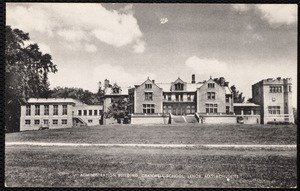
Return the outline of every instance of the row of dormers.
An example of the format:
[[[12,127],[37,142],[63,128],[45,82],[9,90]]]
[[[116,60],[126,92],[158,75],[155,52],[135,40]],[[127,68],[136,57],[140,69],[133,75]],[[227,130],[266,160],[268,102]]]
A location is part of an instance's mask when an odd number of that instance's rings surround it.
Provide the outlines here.
[[[194,74],[193,77],[192,83],[188,83],[184,81],[179,77],[173,82],[169,83],[155,83],[155,81],[154,80],[150,80],[149,78],[140,85],[135,85],[135,88],[143,88],[146,90],[150,90],[155,86],[156,86],[161,89],[165,92],[193,92],[197,91],[197,89],[203,86],[207,86],[207,88],[212,89],[216,87],[216,86],[220,86],[224,87],[227,93],[230,94],[232,93],[228,87],[228,82],[225,82],[225,81],[224,77],[212,79],[210,76],[210,79],[206,81],[196,83],[194,79]],[[115,95],[122,94],[122,88],[115,83],[113,84],[115,85],[110,85],[108,80],[105,80],[105,94],[108,95]],[[128,91],[128,88],[124,88],[127,89]]]

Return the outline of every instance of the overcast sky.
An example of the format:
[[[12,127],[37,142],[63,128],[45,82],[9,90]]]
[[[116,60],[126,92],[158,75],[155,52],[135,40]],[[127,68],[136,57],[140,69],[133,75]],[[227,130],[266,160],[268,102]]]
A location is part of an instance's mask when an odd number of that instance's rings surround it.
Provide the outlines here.
[[[168,82],[175,81],[179,76],[184,80],[190,83],[192,74],[196,74],[196,81],[208,80],[210,75],[214,78],[223,76],[231,85],[235,85],[247,98],[251,97],[251,85],[263,79],[281,77],[291,77],[293,81],[293,105],[296,106],[297,96],[297,5],[274,5],[210,4],[91,4],[49,3],[45,4],[31,3],[24,4],[18,3],[6,3],[6,24],[29,33],[33,43],[38,43],[43,53],[52,54],[53,62],[57,65],[58,73],[49,75],[51,87],[59,86],[78,87],[96,92],[98,82],[108,78],[112,83],[116,82],[122,86],[130,86],[144,82],[148,76],[158,82]]]

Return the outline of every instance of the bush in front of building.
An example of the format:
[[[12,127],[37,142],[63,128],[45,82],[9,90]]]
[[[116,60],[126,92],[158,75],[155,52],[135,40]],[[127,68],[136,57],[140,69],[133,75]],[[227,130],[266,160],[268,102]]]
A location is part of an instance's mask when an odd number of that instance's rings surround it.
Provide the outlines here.
[[[278,125],[289,125],[293,124],[293,122],[281,121],[271,121],[267,122],[267,124]]]

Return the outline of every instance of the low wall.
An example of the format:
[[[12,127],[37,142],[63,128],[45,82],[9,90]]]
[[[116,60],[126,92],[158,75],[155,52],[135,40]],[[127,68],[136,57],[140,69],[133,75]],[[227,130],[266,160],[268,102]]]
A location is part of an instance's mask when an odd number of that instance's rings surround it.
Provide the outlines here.
[[[243,123],[246,124],[260,124],[260,115],[223,115],[199,115],[200,118],[199,123],[208,124],[237,124],[237,119],[238,117],[242,117],[243,119]]]
[[[209,115],[201,116],[200,114],[200,118],[199,123],[208,124],[236,124],[237,122],[236,116],[232,115],[217,115],[219,116],[213,115]]]
[[[260,124],[260,115],[244,115],[243,118],[244,124]]]
[[[169,118],[169,116],[131,116],[131,124],[168,124]]]
[[[282,115],[275,116],[269,115],[265,115],[264,118],[264,124],[267,124],[269,122],[290,122],[294,123],[294,119],[293,115],[286,114],[282,114]]]

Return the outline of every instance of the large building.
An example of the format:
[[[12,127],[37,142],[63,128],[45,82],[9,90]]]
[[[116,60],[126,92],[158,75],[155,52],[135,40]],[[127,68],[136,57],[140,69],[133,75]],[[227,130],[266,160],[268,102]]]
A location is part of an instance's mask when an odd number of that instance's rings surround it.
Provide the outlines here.
[[[186,115],[198,113],[203,114],[209,113],[210,114],[228,114],[233,112],[233,105],[231,92],[224,78],[221,78],[223,83],[218,83],[211,78],[207,81],[195,83],[195,77],[193,74],[191,83],[185,82],[179,78],[170,83],[157,83],[153,80],[148,79],[140,85],[137,85],[133,88],[129,90],[129,101],[130,105],[129,112],[135,114],[144,113],[148,114],[155,113],[162,113],[166,114],[170,113],[173,115]]]
[[[233,103],[233,95],[226,81],[223,77],[200,82],[196,82],[195,75],[192,75],[192,79],[190,83],[184,81],[179,77],[174,81],[170,83],[157,83],[153,80],[147,79],[142,83],[131,88],[118,86],[115,82],[112,86],[107,79],[105,80],[104,87],[104,96],[103,105],[87,105],[73,99],[67,98],[51,98],[47,99],[35,98],[29,99],[26,105],[21,106],[21,119],[20,117],[21,130],[34,130],[46,126],[50,128],[59,128],[86,125],[112,124],[118,122],[112,118],[109,119],[104,116],[108,111],[110,107],[116,100],[121,99],[127,102],[127,110],[130,115],[132,124],[158,123],[159,124],[179,122],[187,123],[191,122],[204,124],[221,123],[228,123],[232,124],[241,122],[245,124],[257,124],[261,123],[265,124],[272,122],[294,122],[292,104],[292,82],[290,78],[266,79],[252,85],[252,97],[253,103]]]
[[[271,78],[262,80],[256,84],[252,85],[252,95],[253,103],[260,105],[259,109],[259,113],[261,117],[262,124],[267,124],[268,122],[283,121],[290,122],[294,122],[293,112],[292,105],[292,82],[291,78],[281,78],[279,77],[275,79]]]
[[[209,121],[213,121],[211,117],[214,116],[215,121],[227,123],[231,123],[236,120],[233,107],[232,94],[227,82],[226,82],[224,78],[216,79],[209,78],[209,80],[201,82],[196,82],[195,75],[192,75],[192,79],[190,83],[186,82],[179,78],[170,83],[157,83],[153,80],[148,79],[140,85],[137,85],[133,88],[129,89],[129,106],[128,110],[131,115],[132,123],[144,123],[151,122],[166,123],[166,119],[164,117],[169,114],[175,117],[181,115],[184,121],[187,121],[192,118],[184,116],[193,116],[199,119],[201,118],[201,124]],[[158,120],[159,116],[161,116],[161,120]]]
[[[89,105],[85,104],[73,99],[69,98],[50,98],[46,99],[42,98],[30,98],[25,105],[21,105],[20,131],[29,130],[37,130],[44,127],[53,128],[61,128],[85,125],[89,126],[94,125],[98,125],[102,115],[103,111],[103,105]]]

